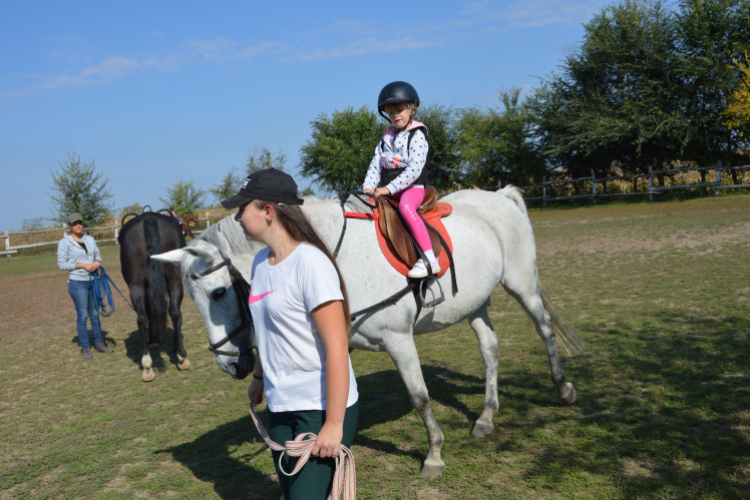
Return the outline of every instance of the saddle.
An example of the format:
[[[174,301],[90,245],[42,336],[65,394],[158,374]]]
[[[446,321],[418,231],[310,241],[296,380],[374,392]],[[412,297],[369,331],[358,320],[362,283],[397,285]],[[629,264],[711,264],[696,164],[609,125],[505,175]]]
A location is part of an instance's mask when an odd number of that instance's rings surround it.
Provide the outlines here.
[[[390,241],[397,254],[410,268],[415,265],[420,256],[415,249],[408,228],[404,226],[403,222],[398,211],[399,201],[390,196],[382,196],[378,199],[377,210],[377,216],[379,229],[383,237]],[[417,212],[424,217],[428,217],[432,214],[437,216],[438,206],[438,199],[436,187],[426,186],[424,199]],[[442,248],[441,242],[436,230],[427,223],[427,229],[432,245],[435,256],[439,258]]]

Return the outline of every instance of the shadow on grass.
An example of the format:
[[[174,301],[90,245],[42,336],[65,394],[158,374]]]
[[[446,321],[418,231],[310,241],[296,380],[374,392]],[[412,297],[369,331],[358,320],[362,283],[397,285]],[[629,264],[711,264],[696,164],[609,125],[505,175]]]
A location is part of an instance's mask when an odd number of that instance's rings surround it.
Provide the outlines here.
[[[102,330],[103,341],[105,345],[111,347],[115,347],[117,344],[117,340],[110,337],[108,332],[106,330]],[[94,338],[93,331],[88,329],[89,344],[93,348],[95,343]],[[77,334],[71,340],[71,342],[80,346],[80,340]]]
[[[747,361],[750,357],[750,319],[736,316],[717,318],[678,315],[664,309],[643,320],[641,328],[621,326],[607,362],[615,371],[609,380],[597,380],[596,358],[590,354],[576,361],[570,373],[592,381],[591,386],[579,394],[578,413],[557,414],[547,420],[568,429],[557,432],[568,438],[546,446],[537,455],[527,477],[541,479],[552,487],[574,471],[609,476],[621,484],[620,498],[748,498],[750,494],[750,440],[746,431],[750,400]],[[540,422],[518,420],[514,426],[529,433]],[[498,450],[513,450],[519,443],[501,439],[497,444]],[[520,401],[507,400],[519,415],[524,406]],[[513,385],[521,381],[515,377],[505,377],[504,383]]]
[[[149,352],[152,359],[153,369],[158,372],[165,372],[167,369],[165,358],[177,369],[180,361],[174,353],[174,331],[169,327],[166,332],[167,342],[149,347]],[[131,359],[136,366],[141,367],[141,361],[143,353],[143,348],[142,339],[139,331],[135,330],[130,333],[125,341],[126,353],[127,357]]]

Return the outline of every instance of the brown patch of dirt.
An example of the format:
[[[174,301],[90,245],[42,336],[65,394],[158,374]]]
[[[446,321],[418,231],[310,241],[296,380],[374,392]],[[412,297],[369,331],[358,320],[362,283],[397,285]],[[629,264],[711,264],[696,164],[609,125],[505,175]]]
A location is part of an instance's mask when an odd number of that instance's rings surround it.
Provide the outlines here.
[[[417,490],[416,495],[418,500],[440,500],[448,498],[448,496],[439,490],[435,488],[428,487]]]
[[[733,224],[719,232],[697,230],[689,233],[685,231],[678,231],[663,235],[658,238],[649,238],[639,235],[607,233],[599,235],[582,235],[573,240],[566,240],[564,244],[554,237],[548,240],[537,241],[537,253],[541,256],[552,256],[562,253],[586,254],[627,252],[631,253],[640,252],[654,253],[671,249],[692,249],[703,246],[707,247],[703,254],[716,252],[728,245],[747,242],[747,234],[750,234],[750,221]]]
[[[646,462],[642,460],[631,459],[625,461],[623,464],[624,468],[623,475],[627,478],[658,479],[662,476],[658,473],[650,470]]]

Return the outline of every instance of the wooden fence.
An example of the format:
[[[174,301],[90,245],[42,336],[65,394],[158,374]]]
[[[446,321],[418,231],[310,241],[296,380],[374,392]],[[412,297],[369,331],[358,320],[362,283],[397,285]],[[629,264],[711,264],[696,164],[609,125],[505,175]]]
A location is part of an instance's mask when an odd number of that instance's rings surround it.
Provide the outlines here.
[[[750,169],[750,165],[730,167],[723,167],[720,159],[716,166],[706,167],[695,167],[661,170],[653,170],[651,166],[648,173],[628,176],[614,176],[597,178],[591,170],[591,177],[547,181],[545,176],[541,185],[525,186],[520,188],[528,192],[532,190],[542,190],[541,196],[524,196],[526,202],[541,201],[544,206],[549,202],[579,199],[590,199],[594,201],[600,198],[604,198],[628,196],[648,196],[649,201],[653,201],[653,196],[670,190],[696,188],[704,188],[713,189],[717,196],[721,190],[730,189],[750,189],[750,184],[722,184],[722,172],[729,172]],[[704,178],[707,171],[715,171],[715,181],[705,182],[673,184],[658,186],[654,186],[654,176],[664,176],[671,177],[679,173],[692,172],[700,172]],[[583,194],[564,195],[560,196],[549,194],[552,186],[575,184],[582,183],[586,186],[590,184],[590,192]],[[632,182],[633,189],[629,192],[600,192],[597,186],[603,184],[605,187],[607,182]],[[639,191],[639,185],[647,184],[648,189]],[[496,186],[483,189],[496,190]]]
[[[626,176],[615,176],[596,178],[593,171],[591,176],[577,179],[553,180],[548,181],[544,176],[542,184],[522,187],[527,193],[531,190],[542,190],[541,196],[524,196],[525,201],[530,202],[541,201],[544,206],[549,202],[579,199],[590,199],[594,201],[598,199],[627,196],[647,196],[650,202],[654,196],[670,190],[696,188],[714,189],[716,196],[723,189],[750,189],[750,184],[722,184],[722,173],[750,169],[750,165],[730,167],[723,167],[720,159],[715,167],[693,167],[655,171],[649,166],[649,173]],[[57,244],[59,240],[67,234],[67,225],[63,224],[61,228],[29,231],[5,231],[4,235],[0,234],[5,242],[5,250],[0,253],[9,256],[21,249],[38,247]],[[708,182],[673,184],[654,187],[654,176],[666,176],[671,178],[676,174],[687,172],[700,172],[703,178],[708,171],[715,171],[715,180]],[[121,225],[118,223],[113,226],[90,228],[86,228],[86,233],[94,236],[97,242],[116,242]],[[550,193],[552,187],[568,185],[582,182],[586,186],[590,184],[590,193],[557,196]],[[605,186],[609,183],[632,183],[633,189],[628,192],[600,192],[597,185]],[[199,223],[205,222],[207,229],[211,224],[211,219],[228,216],[231,212],[212,214],[206,212],[205,217],[198,219]],[[497,190],[502,186],[499,182],[498,185],[484,188],[482,190]],[[11,245],[11,238],[21,240],[19,244]],[[646,191],[638,191],[639,185],[647,185]],[[49,241],[28,241],[32,239],[43,239]],[[194,236],[203,231],[193,231]]]
[[[69,231],[67,224],[63,224],[60,228],[20,231],[11,231],[6,229],[4,233],[0,233],[0,238],[4,239],[4,251],[0,251],[0,255],[6,255],[7,257],[18,252],[18,250],[33,248],[58,244],[59,240],[63,238]],[[117,243],[118,234],[122,226],[119,222],[112,226],[85,228],[86,234],[92,235],[98,243],[109,242],[113,242]],[[206,227],[210,227],[212,219],[228,216],[231,212],[222,212],[224,213],[212,214],[206,213],[205,217],[197,219],[199,223],[206,222]],[[203,231],[192,231],[195,235],[199,234]]]

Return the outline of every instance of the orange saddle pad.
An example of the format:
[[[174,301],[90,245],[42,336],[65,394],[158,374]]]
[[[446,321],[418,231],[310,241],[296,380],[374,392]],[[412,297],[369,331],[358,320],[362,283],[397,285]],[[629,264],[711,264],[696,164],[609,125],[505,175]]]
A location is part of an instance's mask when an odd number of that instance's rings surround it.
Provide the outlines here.
[[[379,228],[377,223],[378,215],[377,211],[370,213],[344,212],[344,216],[350,218],[365,219],[377,221],[374,227],[381,250],[388,261],[398,272],[405,276],[407,275],[411,268],[400,258],[390,240],[384,237]],[[449,215],[452,211],[452,207],[449,203],[438,202],[438,209],[428,213],[423,216],[425,222],[435,229],[442,237],[445,241],[451,253],[453,253],[452,241],[445,227],[442,222],[441,218]],[[450,264],[447,252],[440,252],[438,259],[441,270],[437,275],[439,277],[446,273],[449,269]]]

